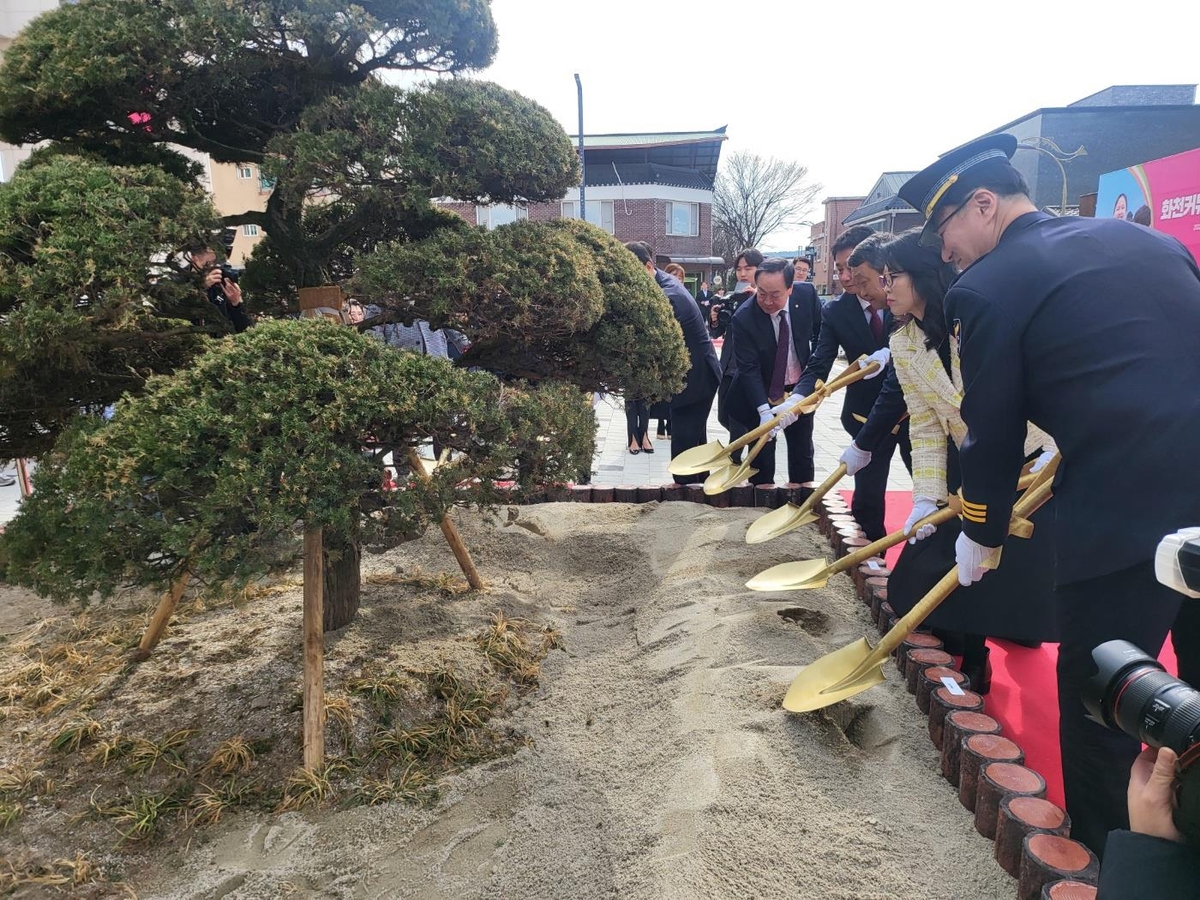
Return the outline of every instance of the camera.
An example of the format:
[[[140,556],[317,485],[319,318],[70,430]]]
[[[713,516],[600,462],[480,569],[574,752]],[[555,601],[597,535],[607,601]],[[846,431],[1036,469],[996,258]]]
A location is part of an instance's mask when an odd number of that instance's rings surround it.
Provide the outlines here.
[[[226,279],[236,284],[239,280],[240,276],[240,271],[234,268],[227,263],[224,263],[219,266],[223,280]]]
[[[1177,808],[1174,815],[1175,824],[1193,846],[1200,847],[1200,697],[1200,691],[1167,673],[1158,661],[1127,641],[1113,640],[1097,646],[1091,654],[1097,670],[1084,687],[1083,702],[1092,720],[1111,728],[1121,731],[1153,747],[1168,747],[1180,757],[1177,775]]]

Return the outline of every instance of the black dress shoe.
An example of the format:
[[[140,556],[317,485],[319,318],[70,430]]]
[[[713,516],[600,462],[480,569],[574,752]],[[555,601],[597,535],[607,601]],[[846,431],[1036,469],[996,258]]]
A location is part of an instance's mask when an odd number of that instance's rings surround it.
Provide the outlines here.
[[[1011,639],[1010,642],[1022,647],[1032,649],[1037,649],[1041,647],[1043,642],[1035,640],[1023,640]]]
[[[982,662],[974,661],[969,665],[964,661],[962,671],[968,680],[969,689],[982,696],[987,694],[990,690],[992,670],[990,664],[990,650],[986,650]]]

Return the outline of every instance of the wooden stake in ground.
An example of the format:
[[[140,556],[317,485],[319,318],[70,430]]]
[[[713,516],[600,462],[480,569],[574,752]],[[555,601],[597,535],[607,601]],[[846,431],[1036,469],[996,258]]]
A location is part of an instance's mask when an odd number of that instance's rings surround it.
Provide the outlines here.
[[[312,771],[323,766],[325,710],[323,683],[323,584],[324,579],[323,530],[319,528],[306,528],[304,534],[303,637],[304,641],[303,736],[303,756],[305,769]]]
[[[137,649],[132,654],[134,659],[139,662],[148,659],[151,653],[161,639],[167,625],[182,596],[189,578],[189,573],[185,567],[172,583],[170,589],[161,599],[145,631]]]
[[[471,588],[475,590],[483,590],[485,586],[471,558],[468,550],[458,533],[448,511],[439,524],[443,533]],[[426,471],[422,464],[419,456],[415,449],[409,449],[408,457],[411,468],[416,476],[426,482],[430,481],[431,477]]]

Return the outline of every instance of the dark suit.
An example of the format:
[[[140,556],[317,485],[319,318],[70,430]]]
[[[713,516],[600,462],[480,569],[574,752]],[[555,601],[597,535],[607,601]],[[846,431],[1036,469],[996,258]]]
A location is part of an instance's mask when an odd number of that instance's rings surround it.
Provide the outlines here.
[[[825,305],[817,346],[796,390],[806,395],[813,393],[817,379],[827,381],[840,346],[851,363],[864,354],[869,355],[884,347],[892,325],[892,316],[887,310],[881,313],[884,329],[883,341],[876,339],[868,323],[858,297],[844,292],[839,298]],[[856,473],[852,513],[870,541],[878,539],[886,534],[884,525],[886,485],[892,455],[898,442],[908,452],[907,422],[894,435],[889,432],[878,439],[872,449],[872,462]],[[858,381],[845,389],[841,418],[844,429],[854,439],[868,419],[885,382],[886,374]]]
[[[671,429],[671,453],[673,458],[686,450],[707,443],[707,419],[720,379],[720,365],[706,326],[695,300],[685,286],[674,277],[660,270],[655,271],[655,280],[671,304],[673,313],[682,330],[690,361],[690,365],[683,390],[670,399]],[[703,475],[695,476],[675,476],[676,483],[686,483],[705,480]]]
[[[1098,900],[1165,900],[1169,898],[1200,898],[1200,851],[1191,846],[1143,834],[1115,830],[1108,838],[1106,854],[1098,882]]]
[[[710,325],[709,332],[713,338],[724,337],[719,360],[721,377],[718,393],[718,420],[721,425],[732,433],[736,427],[740,427],[739,435],[750,431],[751,425],[747,423],[735,423],[728,399],[729,389],[733,382],[736,371],[733,334],[728,333],[728,323],[719,323],[715,326]],[[723,309],[729,311],[731,315],[748,299],[754,298],[751,292],[741,292],[728,295],[721,303]],[[751,420],[757,424],[757,415]]]
[[[759,422],[759,406],[777,404],[782,398],[767,397],[774,372],[777,344],[774,324],[755,299],[741,305],[732,318],[726,340],[734,339],[734,370],[727,399],[735,426],[730,429],[733,439],[739,437]],[[814,473],[812,432],[813,416],[802,416],[786,430],[789,481],[802,483],[813,481]],[[809,292],[815,296],[815,291],[809,286],[809,291],[792,292],[789,298],[790,335],[801,371],[810,359],[813,309],[809,301]],[[775,478],[775,441],[770,441],[753,463],[758,472],[751,480],[754,484],[772,484]]]
[[[1087,720],[1079,696],[1092,667],[1090,652],[1097,644],[1120,637],[1157,656],[1183,598],[1154,579],[1152,558],[1162,536],[1200,522],[1200,349],[1200,272],[1190,254],[1174,239],[1143,227],[1110,219],[1058,218],[1032,211],[1011,222],[995,249],[964,271],[945,298],[948,326],[959,334],[964,394],[961,408],[969,433],[960,450],[965,535],[985,546],[999,546],[1005,539],[1028,420],[1050,433],[1063,455],[1056,482],[1056,580],[1062,639],[1058,661],[1061,742],[1067,805],[1074,835],[1099,853],[1107,831],[1127,826],[1125,792],[1129,769],[1140,742]],[[1195,659],[1200,652],[1196,635],[1175,631],[1178,658]]]
[[[814,285],[808,282],[795,282],[792,289],[792,302],[808,303],[811,309],[812,324],[810,341],[812,350],[816,350],[819,338],[823,310],[821,301]]]

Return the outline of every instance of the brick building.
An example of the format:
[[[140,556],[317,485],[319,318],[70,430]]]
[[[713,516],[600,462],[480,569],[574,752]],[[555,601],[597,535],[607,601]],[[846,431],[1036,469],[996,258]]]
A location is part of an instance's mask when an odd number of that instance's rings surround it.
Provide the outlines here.
[[[713,271],[724,268],[725,262],[712,251],[712,196],[721,146],[726,139],[724,127],[709,132],[585,135],[586,220],[599,225],[621,241],[644,240],[655,248],[661,266],[672,260],[683,266],[689,275],[689,285],[694,292],[700,280],[712,280]],[[538,221],[579,217],[579,190],[574,188],[558,201],[516,206],[446,202],[442,205],[474,224],[490,228],[522,218]]]
[[[810,242],[814,251],[814,271],[813,282],[820,294],[829,295],[842,292],[837,285],[830,248],[847,228],[843,223],[846,217],[861,205],[866,198],[858,195],[858,197],[831,197],[824,200],[824,219],[810,227]]]

